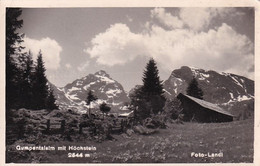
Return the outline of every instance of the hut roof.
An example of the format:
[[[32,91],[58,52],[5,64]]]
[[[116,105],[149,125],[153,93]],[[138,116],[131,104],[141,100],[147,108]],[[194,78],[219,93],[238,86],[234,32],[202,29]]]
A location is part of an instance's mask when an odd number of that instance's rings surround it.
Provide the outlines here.
[[[204,100],[199,99],[188,95],[185,95],[181,93],[177,96],[182,95],[186,97],[200,105],[205,108],[218,112],[222,114],[228,115],[233,117],[235,116],[230,113],[226,111],[220,107],[215,104],[208,102]]]

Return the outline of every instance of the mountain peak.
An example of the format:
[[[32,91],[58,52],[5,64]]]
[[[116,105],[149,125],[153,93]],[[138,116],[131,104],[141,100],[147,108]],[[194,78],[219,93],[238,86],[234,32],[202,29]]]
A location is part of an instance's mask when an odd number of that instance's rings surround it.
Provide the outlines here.
[[[191,67],[186,66],[182,66],[182,67],[173,71],[169,79],[165,80],[164,85],[165,91],[171,96],[175,96],[179,93],[185,93],[189,82],[194,77],[199,81],[200,86],[204,92],[204,100],[217,104],[228,103],[241,100],[242,96],[244,96],[244,99],[252,99],[254,96],[254,82],[242,76],[237,75],[229,73],[219,73],[215,71],[211,70],[207,70]]]
[[[123,88],[122,85],[110,77],[104,70],[100,70],[94,74],[90,74],[80,79],[77,79],[71,83],[66,85],[65,87],[59,90],[58,88],[56,91],[58,103],[64,108],[74,108],[78,110],[86,110],[86,105],[85,101],[87,94],[89,90],[92,90],[97,98],[99,99],[91,106],[98,108],[99,104],[105,102],[111,107],[115,108],[115,110],[118,110],[123,104],[129,100],[126,93]]]
[[[110,77],[109,74],[108,74],[103,70],[101,70],[97,72],[93,75],[97,75],[106,77]]]

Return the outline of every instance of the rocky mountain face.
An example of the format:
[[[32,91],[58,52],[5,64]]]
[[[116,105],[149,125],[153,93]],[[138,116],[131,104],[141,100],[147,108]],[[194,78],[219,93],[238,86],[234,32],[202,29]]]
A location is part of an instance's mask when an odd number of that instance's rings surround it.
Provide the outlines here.
[[[90,74],[85,77],[76,80],[62,88],[54,88],[54,92],[56,97],[57,97],[57,102],[60,106],[60,107],[68,109],[69,108],[74,109],[75,107],[78,111],[85,110],[87,108],[85,100],[86,100],[88,91],[92,90],[95,96],[97,96],[98,100],[92,103],[91,107],[96,107],[102,103],[102,102],[106,102],[109,106],[115,108],[119,108],[123,106],[125,102],[129,101],[128,97],[121,84],[116,81],[109,76],[105,71],[101,70],[101,71],[97,72],[94,74]]]
[[[204,93],[204,100],[218,105],[233,113],[237,114],[242,111],[254,110],[254,81],[244,77],[228,73],[219,73],[211,70],[207,71],[205,70],[184,66],[179,69],[174,70],[171,74],[168,79],[163,82],[166,98],[174,98],[180,93],[186,94],[187,87],[192,78],[195,77]],[[121,84],[109,76],[106,72],[102,70],[94,74],[90,74],[85,77],[76,80],[59,89],[53,85],[54,93],[57,99],[57,104],[59,104],[60,108],[71,109],[76,109],[77,111],[86,110],[87,106],[85,101],[89,90],[92,90],[99,99],[91,105],[96,108],[103,102],[105,102],[114,109],[111,110],[121,111],[125,102],[129,102],[129,98]],[[128,93],[132,93],[134,89],[141,86],[137,85]]]
[[[184,66],[179,69],[173,71],[168,79],[164,81],[165,95],[169,97],[170,96],[175,96],[181,93],[186,93],[187,86],[193,77],[195,77],[204,93],[204,100],[217,104],[229,103],[235,101],[239,101],[246,100],[254,98],[254,81],[251,80],[244,77],[233,74],[225,73],[218,73],[214,71],[206,71],[202,69],[197,69]]]
[[[189,83],[193,77],[195,77],[204,93],[204,100],[213,103],[217,104],[225,108],[231,112],[235,112],[234,108],[238,107],[237,105],[243,106],[246,110],[249,107],[253,107],[254,99],[254,81],[244,77],[233,74],[227,73],[219,73],[211,70],[207,71],[205,70],[184,66],[179,69],[173,71],[168,79],[164,81],[165,95],[166,97],[171,98],[175,97],[180,93],[186,94],[186,90]]]

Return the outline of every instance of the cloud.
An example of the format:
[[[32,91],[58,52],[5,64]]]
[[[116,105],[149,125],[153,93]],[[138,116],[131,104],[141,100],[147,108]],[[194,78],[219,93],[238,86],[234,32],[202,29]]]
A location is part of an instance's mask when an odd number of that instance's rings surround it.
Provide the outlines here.
[[[131,22],[133,22],[133,18],[131,18],[131,17],[127,15],[128,16],[126,16],[128,21]]]
[[[72,68],[71,64],[67,63],[66,65],[65,63],[65,67],[68,69],[71,69]]]
[[[211,8],[182,8],[180,11],[180,17],[186,25],[187,25],[192,29],[196,31],[202,30],[204,28],[208,26],[212,18],[216,15],[216,11]]]
[[[81,72],[86,70],[89,65],[89,61],[85,61],[87,62],[83,63],[77,67],[77,70]]]
[[[190,7],[192,8],[181,8],[179,14],[180,18],[183,22],[186,25],[191,29],[195,31],[201,31],[207,28],[210,24],[212,20],[213,19],[218,16],[221,18],[228,16],[228,17],[232,17],[241,15],[245,14],[238,11],[237,12],[235,8],[194,8]]]
[[[61,60],[60,56],[62,49],[58,42],[53,39],[48,38],[50,37],[43,38],[39,40],[33,39],[30,38],[25,36],[23,46],[25,46],[26,51],[28,51],[30,50],[33,55],[33,57],[34,61],[37,57],[40,49],[42,51],[43,61],[44,59],[46,69],[56,70],[57,69],[60,67],[60,60]]]
[[[164,8],[156,8],[152,10],[151,11],[151,17],[154,18],[158,19],[159,21],[170,28],[181,28],[183,27],[183,23],[178,17],[174,16],[173,16],[169,13],[166,12]]]
[[[172,70],[183,65],[194,66],[207,69],[211,69],[219,71],[223,71],[237,73],[244,75],[249,71],[250,67],[254,64],[253,47],[253,43],[245,36],[239,34],[226,24],[222,24],[222,26],[215,30],[210,30],[207,32],[196,33],[188,30],[184,30],[166,31],[159,27],[155,27],[152,29],[153,35],[149,36],[145,39],[146,43],[145,43],[147,51],[153,57],[165,68]]]
[[[193,65],[197,65],[204,68],[209,69],[214,69],[220,71],[225,71],[229,72],[240,73],[243,71],[248,70],[247,68],[254,64],[254,57],[252,53],[253,51],[253,45],[249,39],[245,36],[237,33],[229,26],[225,24],[221,24],[223,25],[216,30],[211,30],[206,33],[204,32],[198,34],[194,34],[187,38],[185,38],[181,41],[186,45],[174,48],[174,50],[179,50],[177,51],[182,53],[178,55],[181,56],[180,59],[188,65],[192,66]],[[174,58],[171,60],[174,61]],[[184,59],[189,58],[186,60]]]
[[[85,49],[84,48],[84,52],[88,54],[93,58],[97,58],[97,63],[109,66],[118,65],[122,65],[129,61],[131,61],[136,58],[139,54],[142,54],[143,45],[142,42],[142,35],[136,34],[131,32],[129,28],[124,24],[114,24],[103,33],[101,33],[95,36],[91,41],[92,47]]]
[[[230,26],[224,23],[221,26],[207,31],[196,31],[203,27],[191,24],[192,29],[186,28],[167,30],[155,24],[149,24],[144,32],[140,33],[134,33],[124,24],[115,24],[110,26],[106,31],[96,35],[91,41],[91,45],[83,51],[92,58],[95,58],[99,64],[110,66],[121,65],[132,61],[139,56],[145,56],[152,57],[165,69],[171,71],[184,65],[192,66],[200,68],[226,72],[230,72],[243,75],[252,78],[253,73],[252,68],[254,65],[254,57],[253,53],[254,47],[253,43],[244,35],[239,34]],[[210,16],[203,12],[197,15],[205,16],[209,19],[212,17],[215,9],[211,9]],[[206,26],[210,23],[202,19],[203,26]],[[165,13],[165,10],[158,9],[157,13]]]

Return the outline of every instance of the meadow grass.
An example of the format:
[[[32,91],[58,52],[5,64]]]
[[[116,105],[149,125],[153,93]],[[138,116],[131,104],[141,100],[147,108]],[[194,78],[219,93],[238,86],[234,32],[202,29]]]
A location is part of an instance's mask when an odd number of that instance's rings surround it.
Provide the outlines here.
[[[25,151],[21,152],[26,157],[19,157],[19,155],[13,158],[13,162],[21,163],[25,162],[56,163],[156,163],[160,162],[167,163],[240,163],[242,162],[249,163],[253,162],[253,158],[254,150],[253,146],[254,140],[254,124],[253,119],[247,119],[247,120],[224,123],[191,123],[187,122],[183,124],[168,124],[167,129],[160,129],[157,133],[150,135],[140,135],[135,133],[130,136],[126,135],[126,134],[114,135],[115,140],[108,140],[101,142],[91,140],[86,137],[76,135],[72,136],[73,140],[72,142],[60,139],[60,135],[49,136],[41,140],[39,145],[66,146],[93,146],[98,149],[95,151],[34,151],[29,152]],[[223,157],[191,157],[191,152],[200,153],[223,153]],[[67,154],[71,152],[89,154],[91,157],[82,157],[69,158]],[[28,145],[23,140],[19,140],[14,144],[7,147],[8,151],[11,152],[15,151],[15,145]]]

